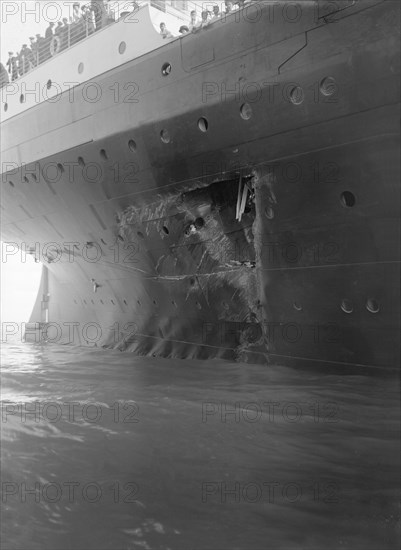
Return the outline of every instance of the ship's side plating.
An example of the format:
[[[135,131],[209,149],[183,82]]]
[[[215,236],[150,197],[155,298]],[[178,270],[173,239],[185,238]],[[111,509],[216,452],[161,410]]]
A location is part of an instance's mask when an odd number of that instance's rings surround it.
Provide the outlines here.
[[[398,147],[399,67],[399,12],[395,2],[303,3],[301,12],[273,12],[267,4],[254,4],[223,21],[173,42],[94,79],[103,92],[97,102],[83,98],[83,84],[56,103],[42,103],[3,123],[9,136],[24,136],[13,141],[13,158],[19,157],[22,168],[3,175],[4,233],[8,240],[39,245],[39,252],[47,254],[48,286],[39,296],[31,321],[44,321],[43,310],[53,324],[48,334],[52,339],[117,347],[143,354],[204,358],[216,356],[242,360],[390,368],[398,365],[399,313],[399,170]],[[62,258],[54,251],[49,242],[63,246]],[[45,154],[50,135],[53,155]],[[74,146],[63,147],[74,134]]]

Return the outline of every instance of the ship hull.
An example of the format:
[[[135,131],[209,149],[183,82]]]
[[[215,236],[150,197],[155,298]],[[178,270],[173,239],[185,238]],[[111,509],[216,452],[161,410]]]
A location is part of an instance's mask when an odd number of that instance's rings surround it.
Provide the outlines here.
[[[84,97],[82,85],[76,87],[73,102],[67,93],[56,103],[42,103],[3,123],[11,145],[3,156],[14,168],[3,174],[5,239],[28,245],[47,267],[31,320],[41,323],[38,330],[30,328],[30,339],[111,347],[146,355],[185,358],[221,357],[234,360],[346,369],[395,369],[399,363],[399,128],[399,16],[395,3],[370,1],[363,6],[344,3],[344,9],[330,13],[311,3],[296,21],[293,14],[274,16],[266,6],[249,7],[247,12],[165,46],[96,78],[102,93],[98,102]]]

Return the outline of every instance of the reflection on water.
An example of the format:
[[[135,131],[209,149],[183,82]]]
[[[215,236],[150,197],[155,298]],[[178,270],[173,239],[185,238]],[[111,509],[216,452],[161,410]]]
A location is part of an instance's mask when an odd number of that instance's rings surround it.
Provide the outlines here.
[[[151,549],[192,550],[388,549],[397,548],[399,467],[397,382],[366,376],[321,375],[289,369],[226,363],[221,361],[179,361],[137,357],[112,351],[26,344],[3,344],[2,377],[2,548],[9,550],[58,549]]]

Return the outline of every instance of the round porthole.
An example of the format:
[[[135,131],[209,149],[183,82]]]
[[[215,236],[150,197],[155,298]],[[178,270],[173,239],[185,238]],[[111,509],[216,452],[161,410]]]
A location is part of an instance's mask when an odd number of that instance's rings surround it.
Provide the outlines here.
[[[207,132],[208,128],[208,122],[206,118],[205,117],[201,117],[198,121],[198,127],[201,132]]]
[[[133,152],[136,152],[137,146],[135,141],[131,139],[130,141],[129,139],[128,145],[129,149]]]
[[[52,86],[52,82],[50,78],[47,82],[47,89],[50,89]]]
[[[249,120],[252,116],[252,108],[250,104],[248,103],[244,103],[240,108],[240,113],[241,117],[245,120]]]
[[[168,130],[164,129],[160,132],[160,135],[162,142],[167,144],[168,143],[171,141],[171,138],[169,133]]]
[[[341,195],[341,201],[343,206],[349,208],[353,207],[354,206],[356,201],[355,197],[353,193],[349,191],[344,191]]]
[[[5,103],[4,106],[4,111],[6,112],[8,109],[8,103]]]
[[[119,45],[118,50],[120,54],[123,54],[126,50],[126,44],[123,40]]]
[[[345,313],[350,314],[353,312],[353,303],[348,299],[343,299],[341,304],[341,308]]]
[[[83,73],[84,69],[84,65],[81,61],[81,63],[79,63],[78,68],[78,73],[81,74]]]
[[[164,63],[161,70],[163,76],[168,76],[171,72],[172,68],[170,63]]]
[[[101,149],[100,152],[100,156],[103,160],[107,160],[108,159],[107,154],[105,150],[106,149]]]
[[[366,307],[369,312],[374,313],[378,313],[380,309],[380,305],[379,304],[376,300],[372,299],[368,299],[366,303]]]
[[[297,105],[301,104],[304,100],[304,94],[303,90],[300,86],[296,86],[291,89],[289,96],[290,100],[293,104]]]
[[[337,90],[337,84],[334,78],[332,77],[325,77],[320,83],[320,89],[321,93],[325,96],[330,96],[334,94]]]
[[[20,101],[21,105],[23,102],[24,104],[25,98],[24,94],[21,94],[20,97]]]

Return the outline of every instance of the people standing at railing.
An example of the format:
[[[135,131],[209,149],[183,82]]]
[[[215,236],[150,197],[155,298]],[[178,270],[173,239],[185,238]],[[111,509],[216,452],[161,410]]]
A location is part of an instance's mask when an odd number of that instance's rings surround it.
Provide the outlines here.
[[[173,38],[173,34],[166,28],[166,24],[163,22],[161,22],[160,25],[160,32],[161,36],[165,39],[168,38]]]
[[[198,19],[197,18],[196,11],[194,10],[193,9],[190,13],[190,17],[189,30],[190,32],[194,31],[197,27],[199,23]]]
[[[55,24],[53,23],[55,22],[50,22],[48,27],[47,28],[45,32],[45,37],[46,39],[50,39],[53,37],[54,33],[53,29]]]
[[[45,48],[46,44],[46,39],[39,34],[36,34],[36,40],[38,55],[38,64],[39,64],[43,62],[47,59]]]
[[[3,65],[4,64],[0,63],[0,87],[2,87],[6,84],[9,83],[9,78],[8,73],[6,69]]]
[[[40,47],[40,54],[42,58],[43,56],[43,61],[45,61],[51,57],[50,48],[50,44],[53,38],[54,34],[54,33],[53,29],[55,25],[54,22],[50,22],[45,32],[45,37],[42,41],[42,43]]]
[[[233,11],[233,2],[231,1],[226,1],[225,4],[225,10],[226,14],[228,14]]]
[[[69,42],[70,44],[69,37],[69,25],[68,20],[65,16],[62,21],[63,21],[63,24],[61,28],[60,39],[61,37],[61,50],[63,50],[69,47]]]
[[[213,15],[210,21],[211,22],[213,22],[220,18],[221,14],[220,13],[220,9],[218,5],[214,5],[213,8]]]
[[[81,17],[80,8],[80,4],[77,2],[76,1],[73,5],[73,22],[77,22],[79,21]]]
[[[61,37],[63,24],[61,21],[58,21],[54,31],[54,35],[59,37],[61,41]]]
[[[36,67],[38,62],[37,55],[37,46],[35,41],[35,37],[29,37],[30,43],[30,50],[31,52],[29,57],[29,61],[32,68]]]
[[[201,22],[199,27],[201,28],[207,26],[209,23],[211,19],[211,16],[210,11],[206,10],[203,10],[201,14]]]
[[[6,64],[6,65],[11,76],[11,80],[16,80],[18,77],[18,71],[17,58],[18,57],[14,56],[13,52],[8,52],[9,54],[9,58]]]
[[[86,36],[90,35],[91,34],[95,31],[95,26],[93,20],[93,13],[89,8],[87,5],[81,7],[82,14],[82,18],[84,22]]]
[[[115,21],[111,16],[109,16],[107,3],[103,0],[91,0],[90,10],[94,13],[96,31],[97,31],[106,26],[110,23]]]
[[[27,46],[27,44],[23,44],[23,46],[20,52],[19,58],[20,60],[20,74],[22,75],[26,73],[30,70],[30,64],[29,60],[32,53],[30,49]]]
[[[18,71],[18,75],[21,76],[24,74],[24,65],[23,61],[22,48],[21,50],[17,55],[17,61]]]

